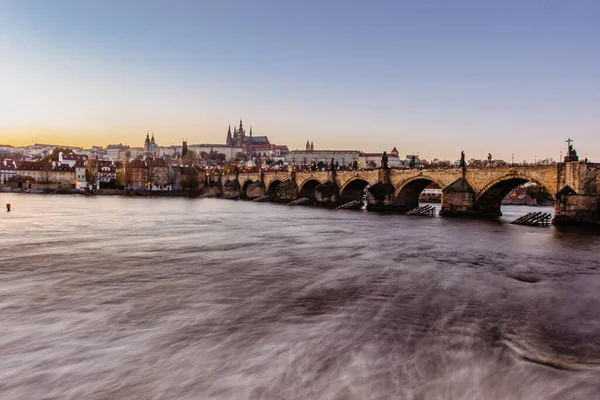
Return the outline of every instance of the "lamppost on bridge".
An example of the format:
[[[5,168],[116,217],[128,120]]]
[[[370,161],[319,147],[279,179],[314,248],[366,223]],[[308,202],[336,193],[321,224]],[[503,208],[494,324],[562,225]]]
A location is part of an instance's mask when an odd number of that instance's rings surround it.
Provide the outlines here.
[[[537,163],[537,156],[534,156],[534,165],[538,164]]]
[[[516,154],[512,153],[512,160],[511,165],[514,165],[514,159],[515,155]]]
[[[563,151],[560,151],[560,154],[559,163],[562,162],[563,158]]]

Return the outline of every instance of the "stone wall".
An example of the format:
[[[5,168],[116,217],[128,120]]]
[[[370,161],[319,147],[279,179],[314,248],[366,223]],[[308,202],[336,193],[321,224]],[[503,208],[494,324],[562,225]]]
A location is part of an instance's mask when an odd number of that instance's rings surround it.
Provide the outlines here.
[[[264,196],[266,191],[264,185],[260,182],[255,182],[253,183],[248,185],[247,189],[246,196],[250,199],[258,198]]]
[[[289,202],[297,199],[298,193],[298,187],[295,182],[290,180],[286,180],[277,186],[276,193],[276,197],[277,201],[285,202]]]
[[[224,183],[223,188],[223,196],[226,197],[239,197],[241,194],[241,188],[239,182],[236,180],[231,180]]]
[[[325,204],[337,204],[339,193],[339,189],[338,185],[334,182],[327,182],[321,185],[320,185],[315,188],[315,199],[316,203]]]
[[[553,222],[555,224],[569,224],[600,225],[600,195],[574,195],[562,195],[555,205],[555,214]]]

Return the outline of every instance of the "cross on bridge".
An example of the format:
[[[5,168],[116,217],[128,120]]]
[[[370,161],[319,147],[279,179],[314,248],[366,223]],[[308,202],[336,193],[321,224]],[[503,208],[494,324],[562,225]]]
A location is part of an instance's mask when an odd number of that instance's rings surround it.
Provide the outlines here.
[[[575,141],[570,138],[569,138],[564,142],[567,142],[569,147],[570,147],[571,143],[572,142],[573,142]]]

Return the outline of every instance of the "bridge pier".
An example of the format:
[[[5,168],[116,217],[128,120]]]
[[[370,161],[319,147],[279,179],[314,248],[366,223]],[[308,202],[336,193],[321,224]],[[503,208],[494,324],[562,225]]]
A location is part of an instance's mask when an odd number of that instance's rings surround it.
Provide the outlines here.
[[[206,175],[206,180],[204,189],[205,193],[212,194],[219,196],[223,195],[223,188],[222,184],[221,175]]]
[[[266,189],[263,183],[259,181],[258,182],[254,182],[248,185],[246,193],[246,197],[249,199],[253,199],[257,198],[262,197],[265,195]]]
[[[563,194],[557,198],[555,205],[555,213],[552,223],[558,225],[600,225],[600,195],[595,195]]]
[[[338,205],[339,191],[339,187],[335,181],[329,181],[316,187],[314,193],[315,199],[315,203],[318,205],[333,206]]]
[[[295,181],[290,180],[286,180],[278,185],[276,188],[276,201],[281,202],[290,202],[298,198],[298,187]]]
[[[439,214],[443,216],[473,216],[478,215],[477,209],[475,203],[475,199],[476,195],[475,191],[467,181],[465,178],[459,178],[451,184],[442,189],[442,197],[441,208]]]
[[[395,187],[390,183],[384,183],[380,181],[376,184],[371,186],[367,189],[367,204],[366,206],[367,210],[388,211],[407,211],[403,207],[399,207],[394,203]]]
[[[578,161],[573,162],[558,163],[558,180],[560,189],[556,196],[553,224],[560,225],[600,225],[600,164],[596,164]]]
[[[239,198],[241,195],[241,187],[239,182],[236,178],[235,180],[227,180],[223,186],[223,196],[226,197],[234,198]]]

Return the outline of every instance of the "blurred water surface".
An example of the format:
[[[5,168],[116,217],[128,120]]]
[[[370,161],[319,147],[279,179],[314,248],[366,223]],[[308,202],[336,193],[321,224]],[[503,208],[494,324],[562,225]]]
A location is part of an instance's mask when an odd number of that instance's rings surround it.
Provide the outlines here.
[[[418,217],[208,199],[59,196],[1,194],[0,202],[12,204],[12,212],[0,214],[0,399],[566,399],[596,399],[600,394],[600,233],[583,230],[516,226],[506,222],[533,210],[527,207],[503,207],[505,216],[497,221]]]

